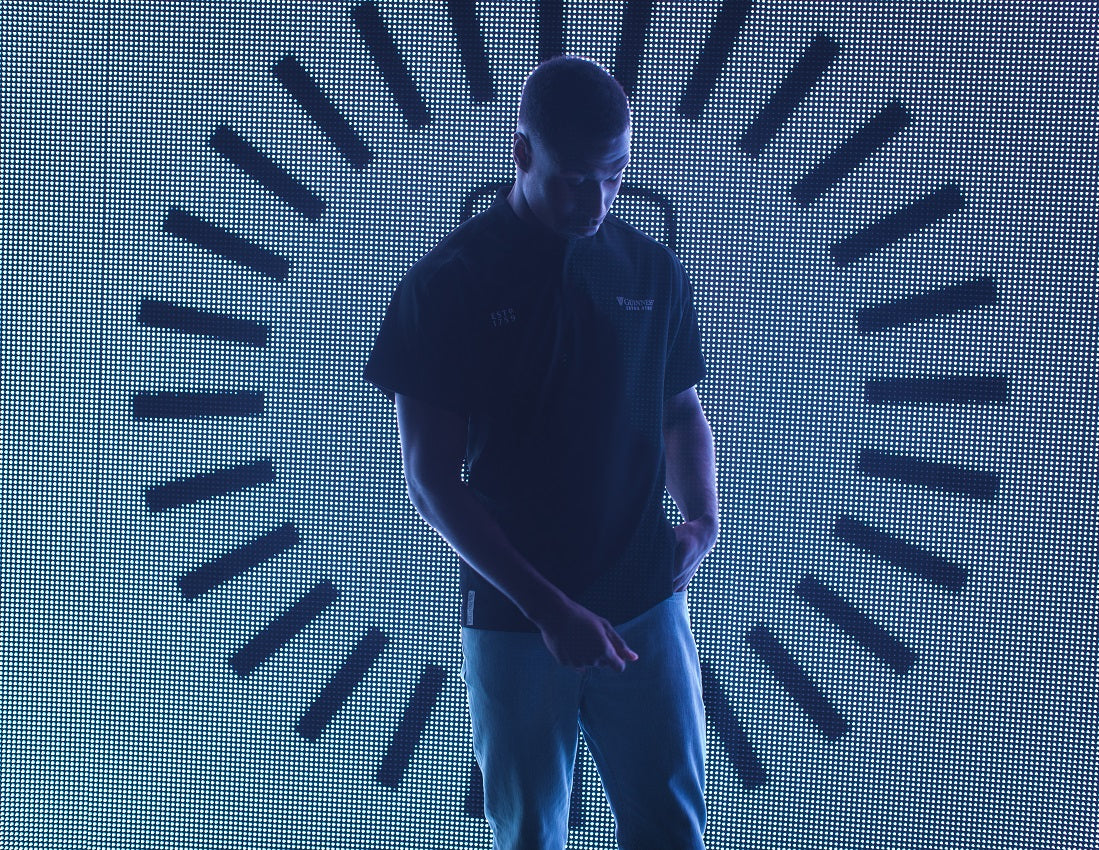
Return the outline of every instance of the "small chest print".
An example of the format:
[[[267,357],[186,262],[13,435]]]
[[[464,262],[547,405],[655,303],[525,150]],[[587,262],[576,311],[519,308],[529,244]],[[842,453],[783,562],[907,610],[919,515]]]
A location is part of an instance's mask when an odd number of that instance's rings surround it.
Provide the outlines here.
[[[637,311],[653,311],[655,299],[641,299],[622,296],[617,296],[617,303],[623,310],[632,312]]]
[[[491,312],[490,317],[493,327],[501,327],[515,322],[517,317],[514,308],[509,308],[511,307]]]

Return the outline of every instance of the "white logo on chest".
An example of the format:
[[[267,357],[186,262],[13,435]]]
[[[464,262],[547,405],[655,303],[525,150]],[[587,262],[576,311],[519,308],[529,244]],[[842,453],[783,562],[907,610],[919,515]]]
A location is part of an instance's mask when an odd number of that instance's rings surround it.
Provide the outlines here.
[[[653,311],[655,299],[640,299],[617,296],[617,302],[621,308],[627,311]]]

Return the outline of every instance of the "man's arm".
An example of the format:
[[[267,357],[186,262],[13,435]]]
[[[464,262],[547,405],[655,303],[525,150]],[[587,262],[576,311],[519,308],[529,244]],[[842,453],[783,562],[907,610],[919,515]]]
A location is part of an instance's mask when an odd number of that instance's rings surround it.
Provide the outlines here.
[[[703,412],[696,390],[692,387],[666,400],[664,407],[663,431],[666,459],[666,487],[686,521],[676,527],[676,591],[685,589],[696,571],[701,561],[714,545],[718,534],[718,509],[714,447],[712,432]]]
[[[620,670],[637,657],[608,622],[570,599],[516,550],[498,524],[460,479],[460,469],[465,454],[467,427],[465,418],[402,394],[395,395],[404,471],[411,501],[421,515],[465,561],[510,599],[541,632],[545,644],[560,664],[577,668],[605,666]]]

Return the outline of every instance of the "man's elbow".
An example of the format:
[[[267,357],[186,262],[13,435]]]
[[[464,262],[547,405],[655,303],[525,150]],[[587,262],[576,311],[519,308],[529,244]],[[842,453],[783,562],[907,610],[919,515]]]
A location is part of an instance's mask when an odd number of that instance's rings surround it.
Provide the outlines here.
[[[444,481],[439,476],[429,477],[406,468],[405,473],[406,488],[410,502],[424,520],[434,527],[438,527],[438,516],[441,503],[446,501],[448,487],[452,486],[451,482]]]
[[[704,415],[696,389],[692,387],[665,400],[663,411],[663,422],[665,430],[674,430],[696,426],[700,418],[704,420]]]
[[[425,485],[422,479],[406,468],[404,474],[406,489],[410,502],[420,515],[427,519],[427,514],[430,510],[429,488]]]

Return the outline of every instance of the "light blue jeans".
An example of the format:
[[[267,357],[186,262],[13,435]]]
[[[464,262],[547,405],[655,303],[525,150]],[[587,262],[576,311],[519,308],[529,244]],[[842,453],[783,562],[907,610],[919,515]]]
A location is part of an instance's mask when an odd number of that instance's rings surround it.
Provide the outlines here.
[[[640,658],[621,673],[599,667],[582,673],[558,665],[538,634],[462,628],[463,676],[467,689],[476,756],[484,777],[485,812],[492,829],[496,850],[562,850],[567,843],[569,802],[579,726],[596,763],[616,824],[616,834],[621,850],[702,850],[705,820],[704,791],[705,721],[697,650],[689,624],[685,593],[678,593],[616,628]]]

